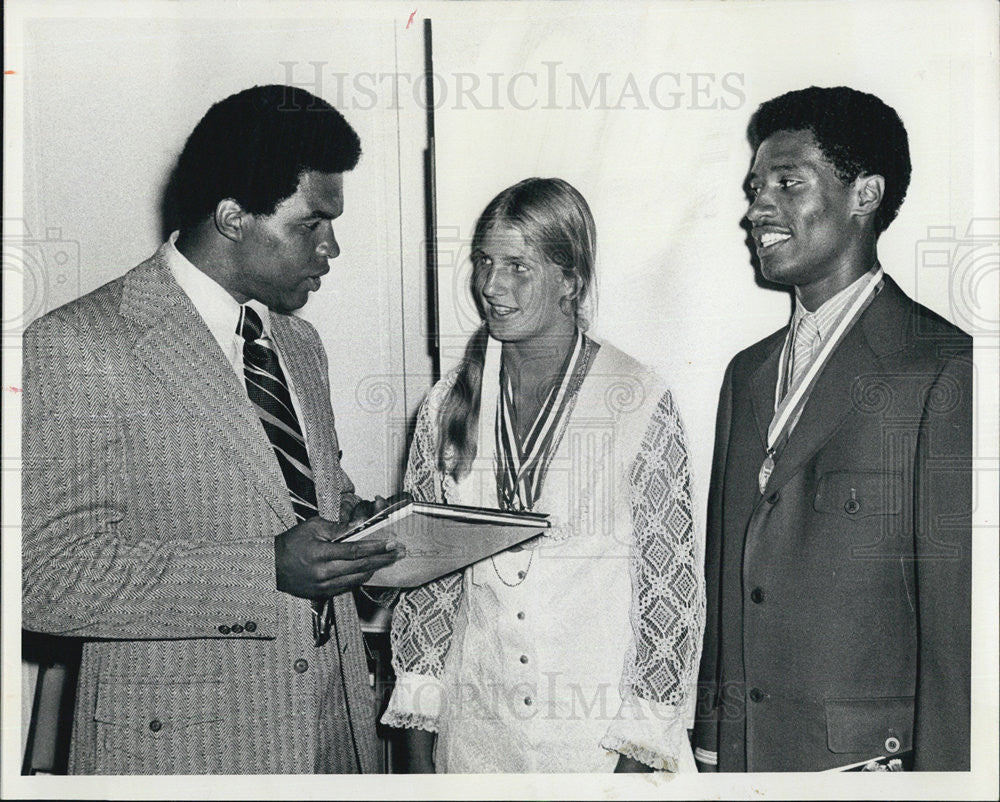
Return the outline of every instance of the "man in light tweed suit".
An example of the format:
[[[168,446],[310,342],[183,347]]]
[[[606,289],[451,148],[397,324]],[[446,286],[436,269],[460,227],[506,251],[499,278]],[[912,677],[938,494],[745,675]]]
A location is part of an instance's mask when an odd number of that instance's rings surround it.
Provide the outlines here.
[[[120,278],[34,322],[24,335],[23,520],[23,622],[26,629],[85,638],[69,769],[81,774],[366,772],[375,770],[374,710],[358,620],[350,590],[399,556],[392,543],[333,544],[358,501],[340,465],[324,350],[313,326],[288,314],[303,305],[339,252],[331,223],[343,210],[342,173],[355,167],[361,147],[353,128],[330,105],[300,89],[272,86],[249,89],[215,104],[192,133],[179,160],[174,182],[181,228],[154,256]]]

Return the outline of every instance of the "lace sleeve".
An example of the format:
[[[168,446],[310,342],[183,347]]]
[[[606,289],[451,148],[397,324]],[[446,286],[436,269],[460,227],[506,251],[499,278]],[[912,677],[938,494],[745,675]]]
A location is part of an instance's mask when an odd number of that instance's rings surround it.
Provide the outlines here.
[[[690,749],[686,734],[686,716],[694,688],[698,654],[704,625],[703,578],[695,547],[687,449],[682,425],[670,393],[666,391],[657,405],[629,474],[630,495],[634,537],[631,556],[632,591],[632,641],[625,660],[621,686],[623,709],[618,721],[614,722],[602,744],[656,768],[673,771],[690,764]]]
[[[381,721],[387,726],[418,728],[436,732],[443,699],[443,687],[440,682],[446,656],[450,647],[453,624],[462,593],[462,574],[457,572],[401,594],[394,611],[391,631],[392,663],[396,676],[395,689]],[[404,488],[418,501],[442,501],[440,474],[436,465],[436,407],[433,394],[424,403],[419,412],[404,481]]]

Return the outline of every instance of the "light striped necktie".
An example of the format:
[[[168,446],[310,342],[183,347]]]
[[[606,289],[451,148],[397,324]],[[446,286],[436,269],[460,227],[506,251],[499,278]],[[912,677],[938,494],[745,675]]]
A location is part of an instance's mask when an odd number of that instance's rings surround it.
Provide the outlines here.
[[[815,317],[811,315],[803,315],[798,321],[794,338],[789,381],[787,391],[794,389],[808,371],[812,363],[819,346],[819,329]]]
[[[243,304],[236,331],[244,340],[243,355],[246,389],[271,443],[285,481],[297,520],[301,522],[318,514],[317,499],[313,475],[304,438],[292,401],[289,389],[271,340],[264,332],[261,316],[253,309]],[[327,605],[326,600],[316,600],[312,602],[314,637],[317,646],[323,645],[330,637],[332,604]]]

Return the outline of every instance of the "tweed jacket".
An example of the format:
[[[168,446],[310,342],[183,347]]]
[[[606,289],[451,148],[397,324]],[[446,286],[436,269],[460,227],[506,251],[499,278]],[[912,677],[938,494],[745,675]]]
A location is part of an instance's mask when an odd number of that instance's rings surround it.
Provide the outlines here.
[[[23,623],[26,629],[85,638],[70,759],[72,774],[373,772],[375,765],[374,710],[357,613],[350,593],[335,598],[335,634],[323,648],[313,646],[310,604],[276,590],[273,538],[297,522],[278,463],[242,383],[167,266],[162,250],[124,276],[34,322],[24,334],[23,501]],[[298,318],[272,313],[273,338],[285,358],[301,407],[322,517],[337,520],[342,492],[353,490],[339,463],[325,354],[314,327]]]
[[[970,656],[971,446],[972,363],[970,337],[906,296],[890,277],[828,361],[762,493],[757,482],[773,408],[779,357],[787,327],[737,355],[727,369],[719,405],[706,543],[707,623],[700,677],[699,719],[695,729],[695,748],[717,753],[720,771],[818,770],[841,767],[880,756],[910,758],[916,770],[967,770],[969,765]]]

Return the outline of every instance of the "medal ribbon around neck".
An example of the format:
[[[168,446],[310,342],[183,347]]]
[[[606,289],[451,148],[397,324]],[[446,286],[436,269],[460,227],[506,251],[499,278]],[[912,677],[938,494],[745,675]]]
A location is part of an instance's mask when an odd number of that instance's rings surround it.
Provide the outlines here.
[[[513,390],[508,373],[501,369],[502,386],[495,420],[496,456],[495,470],[498,482],[498,499],[502,509],[531,510],[540,493],[543,481],[563,427],[567,421],[572,395],[570,384],[579,371],[587,350],[582,332],[577,330],[573,348],[564,365],[564,374],[558,387],[551,388],[523,442],[517,437],[513,422]]]
[[[883,272],[880,268],[875,272],[844,315],[802,379],[778,404],[768,429],[766,455],[758,476],[759,491],[763,495],[769,478],[774,469],[777,447],[787,436],[792,422],[797,420],[823,367],[848,330],[852,327],[872,299],[876,289],[883,279]],[[782,351],[779,375],[783,375],[787,368],[787,342]]]
[[[497,483],[497,500],[501,509],[531,510],[540,494],[543,481],[566,426],[579,384],[571,383],[588,369],[591,348],[578,328],[573,348],[563,365],[564,374],[560,383],[550,389],[523,442],[518,437],[513,424],[513,389],[506,371],[501,368],[500,379],[502,384],[498,400],[495,421],[495,472]],[[505,586],[514,588],[523,583],[532,565],[535,549],[531,548],[527,566],[517,572],[518,581],[508,581],[500,571],[495,555],[490,558],[496,575]],[[523,552],[523,547],[515,546],[509,552]]]

